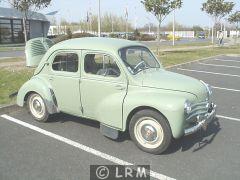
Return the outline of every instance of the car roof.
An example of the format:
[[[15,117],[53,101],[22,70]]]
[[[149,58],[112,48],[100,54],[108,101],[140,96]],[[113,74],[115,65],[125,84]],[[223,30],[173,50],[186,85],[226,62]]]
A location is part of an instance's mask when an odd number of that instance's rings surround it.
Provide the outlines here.
[[[51,49],[53,51],[60,49],[87,49],[91,50],[110,51],[115,51],[115,52],[124,47],[133,46],[145,46],[142,44],[137,42],[121,39],[112,38],[100,37],[87,37],[85,38],[77,38],[64,41],[61,42],[54,45]]]
[[[50,55],[56,51],[61,50],[77,50],[75,49],[84,50],[93,50],[97,51],[110,52],[113,54],[118,54],[118,50],[125,47],[134,46],[142,46],[146,47],[146,46],[140,43],[132,41],[121,39],[112,38],[98,37],[86,37],[84,38],[76,38],[60,42],[52,46],[46,53],[39,64],[34,73],[35,75],[39,73]]]

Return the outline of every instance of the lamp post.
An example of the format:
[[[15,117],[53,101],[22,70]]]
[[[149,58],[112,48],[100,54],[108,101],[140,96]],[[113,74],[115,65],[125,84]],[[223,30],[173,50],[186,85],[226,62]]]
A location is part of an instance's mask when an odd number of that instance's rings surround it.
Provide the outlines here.
[[[212,44],[214,44],[214,26],[215,26],[213,22],[212,26],[212,30],[211,34],[212,32],[212,38],[211,36],[212,40]]]
[[[126,7],[125,12],[126,23],[126,27],[125,38],[128,39],[128,7]]]
[[[175,8],[173,11],[173,40],[172,45],[175,46]]]
[[[150,18],[148,17],[146,17],[149,22],[148,23],[148,32],[150,35],[151,31],[151,27]]]
[[[113,18],[111,14],[111,30],[112,34],[114,31],[114,27]]]
[[[99,16],[101,16],[100,12],[101,14],[100,7],[100,0],[98,0],[98,37],[101,37],[101,17]]]

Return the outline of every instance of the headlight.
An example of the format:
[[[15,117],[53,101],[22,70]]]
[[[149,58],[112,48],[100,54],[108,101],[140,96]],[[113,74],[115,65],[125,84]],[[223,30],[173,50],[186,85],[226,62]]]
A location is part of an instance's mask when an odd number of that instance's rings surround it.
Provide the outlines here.
[[[186,100],[184,104],[184,112],[187,114],[189,114],[191,111],[192,110],[190,101]]]

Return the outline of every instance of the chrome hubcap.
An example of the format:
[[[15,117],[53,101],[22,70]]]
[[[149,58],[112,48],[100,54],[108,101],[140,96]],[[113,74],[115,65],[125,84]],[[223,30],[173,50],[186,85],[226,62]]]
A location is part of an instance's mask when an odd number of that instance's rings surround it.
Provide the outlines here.
[[[35,99],[33,102],[33,106],[34,108],[37,112],[41,112],[42,108],[40,102],[39,101]]]
[[[159,122],[155,119],[151,117],[141,117],[137,122],[134,127],[134,133],[137,140],[141,145],[147,148],[156,148],[160,146],[163,140],[164,136],[164,135],[162,127]]]
[[[157,132],[155,128],[152,126],[148,124],[149,125],[143,125],[141,129],[141,133],[143,137],[145,140],[150,142],[156,140],[157,136]]]
[[[39,119],[41,119],[45,114],[45,105],[42,98],[39,95],[35,94],[36,95],[32,95],[30,98],[29,103],[30,110],[33,116]]]

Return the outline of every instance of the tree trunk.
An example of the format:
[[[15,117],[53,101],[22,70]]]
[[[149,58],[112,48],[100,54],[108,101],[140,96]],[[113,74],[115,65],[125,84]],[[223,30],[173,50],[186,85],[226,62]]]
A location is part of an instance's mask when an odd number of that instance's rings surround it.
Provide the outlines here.
[[[157,34],[157,42],[158,40],[157,45],[157,55],[161,54],[160,53],[160,30],[161,26],[161,22],[159,19],[158,23]]]
[[[212,26],[212,44],[214,44],[214,38],[215,40],[214,35],[215,23],[214,21],[214,24]]]
[[[160,39],[160,25],[161,27],[160,22],[158,22],[157,33],[157,40],[159,43]]]
[[[236,26],[237,32],[236,31],[237,35],[237,38],[239,38],[239,34],[240,34],[238,31],[239,31],[239,24],[238,21]]]
[[[26,15],[23,19],[23,25],[24,39],[25,43],[26,43],[28,39],[27,37],[27,33],[26,22],[26,18],[27,20]]]
[[[236,35],[234,43],[236,46],[238,39],[239,35],[238,30],[238,26],[236,26]]]

